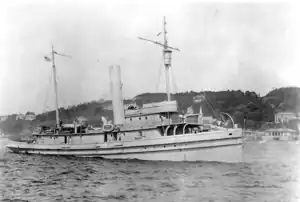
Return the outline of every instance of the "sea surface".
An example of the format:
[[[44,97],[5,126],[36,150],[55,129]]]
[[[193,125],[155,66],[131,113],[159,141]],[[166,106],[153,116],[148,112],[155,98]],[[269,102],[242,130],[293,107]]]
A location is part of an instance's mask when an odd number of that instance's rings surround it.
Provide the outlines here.
[[[0,201],[80,201],[153,201],[195,201],[199,202],[206,201],[212,202],[216,201],[257,202],[273,202],[280,201],[293,202],[300,201],[300,145],[293,142],[272,142],[260,144],[259,142],[247,142],[244,148],[244,162],[235,164],[212,162],[177,163],[171,162],[155,162],[131,160],[109,160],[86,158],[74,158],[32,155],[20,155],[9,153],[0,154]]]

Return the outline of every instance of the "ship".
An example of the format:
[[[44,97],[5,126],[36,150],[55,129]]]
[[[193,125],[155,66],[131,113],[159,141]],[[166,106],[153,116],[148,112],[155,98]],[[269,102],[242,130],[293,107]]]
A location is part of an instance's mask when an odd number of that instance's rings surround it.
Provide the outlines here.
[[[62,124],[59,118],[57,91],[55,57],[57,54],[52,45],[52,63],[55,94],[56,108],[56,126],[53,128],[42,126],[37,127],[33,133],[31,139],[23,142],[11,141],[6,145],[9,152],[28,154],[51,155],[85,157],[97,157],[107,159],[134,159],[152,161],[201,161],[230,162],[234,163],[243,161],[243,150],[242,129],[237,127],[231,116],[227,114],[232,122],[232,127],[228,128],[221,125],[203,124],[202,108],[198,114],[182,114],[178,108],[178,104],[176,100],[171,100],[169,71],[171,66],[171,59],[172,50],[179,50],[168,45],[166,34],[166,21],[164,16],[164,43],[154,41],[141,38],[140,39],[152,42],[163,47],[164,62],[166,81],[166,100],[161,102],[143,104],[141,107],[133,104],[125,107],[122,92],[121,70],[120,65],[115,65],[109,66],[110,89],[112,98],[113,114],[113,121],[111,122],[102,117],[103,126],[96,129],[78,121],[71,124]],[[202,102],[204,96],[199,96],[194,99],[195,102]]]

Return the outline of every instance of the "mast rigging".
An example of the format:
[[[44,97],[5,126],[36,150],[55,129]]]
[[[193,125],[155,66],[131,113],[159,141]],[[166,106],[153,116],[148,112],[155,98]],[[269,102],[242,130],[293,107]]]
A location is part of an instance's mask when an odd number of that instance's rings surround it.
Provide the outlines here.
[[[163,44],[159,42],[143,38],[139,37],[138,38],[138,39],[150,42],[163,47],[163,52],[165,69],[166,85],[167,101],[171,101],[170,94],[170,86],[169,81],[170,83],[170,76],[171,58],[172,50],[181,51],[177,48],[173,48],[175,47],[168,46],[167,34],[166,23],[166,19],[164,16],[163,29],[164,38],[164,42]]]
[[[58,89],[57,80],[57,75],[55,61],[55,55],[58,55],[64,57],[73,58],[70,56],[65,54],[59,53],[58,52],[54,50],[54,46],[52,44],[52,49],[51,54],[52,58],[51,60],[47,57],[46,56],[44,57],[46,61],[52,61],[53,78],[55,98],[55,103],[56,119],[56,123],[58,127],[60,122],[59,115],[59,108],[58,103],[59,101],[58,96],[58,92],[57,87]]]

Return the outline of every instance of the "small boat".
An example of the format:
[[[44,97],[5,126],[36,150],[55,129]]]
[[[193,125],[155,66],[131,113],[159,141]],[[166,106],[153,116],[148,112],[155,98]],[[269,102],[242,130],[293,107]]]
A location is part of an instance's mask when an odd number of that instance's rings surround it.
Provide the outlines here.
[[[7,148],[12,152],[18,153],[48,155],[76,156],[81,157],[98,157],[110,159],[133,159],[148,160],[171,161],[207,161],[230,162],[242,162],[243,152],[242,129],[236,127],[231,116],[232,124],[232,128],[203,124],[202,119],[202,113],[180,115],[177,100],[170,100],[169,71],[171,64],[171,49],[178,50],[169,46],[166,39],[166,29],[164,29],[164,44],[148,40],[163,47],[166,79],[166,92],[167,96],[166,101],[155,103],[151,103],[145,104],[141,107],[131,106],[125,109],[122,94],[121,69],[119,65],[109,66],[110,81],[113,109],[113,124],[103,118],[104,126],[100,129],[94,129],[75,122],[67,127],[64,127],[59,118],[57,99],[55,99],[56,103],[56,127],[52,129],[44,127],[40,127],[32,134],[33,138],[31,141],[23,142],[12,141],[7,144]],[[56,90],[56,74],[55,70],[54,57],[57,52],[52,48],[52,56],[54,76],[54,86]],[[195,102],[200,101],[196,97]]]

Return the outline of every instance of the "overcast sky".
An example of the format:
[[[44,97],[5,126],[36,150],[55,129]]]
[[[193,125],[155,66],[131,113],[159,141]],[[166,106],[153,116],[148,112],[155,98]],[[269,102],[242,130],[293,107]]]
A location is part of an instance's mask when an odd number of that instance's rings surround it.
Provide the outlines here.
[[[56,51],[70,55],[72,59],[57,56],[56,62],[59,79],[59,93],[60,107],[103,98],[109,99],[108,67],[113,64],[121,65],[122,77],[125,97],[131,97],[144,92],[155,92],[159,80],[159,91],[164,91],[164,78],[161,65],[162,51],[160,46],[136,39],[142,37],[158,41],[163,41],[162,35],[156,36],[162,29],[164,15],[167,19],[169,45],[180,49],[180,52],[174,51],[172,65],[175,84],[172,91],[179,91],[224,90],[231,89],[252,90],[263,95],[274,88],[284,86],[300,86],[297,71],[300,67],[299,6],[294,4],[267,3],[261,4],[234,3],[210,4],[198,2],[180,3],[148,3],[106,4],[62,3],[46,1],[50,3],[23,3],[2,5],[0,9],[1,24],[0,43],[0,115],[14,113],[32,111],[39,113],[47,109],[54,109],[52,89],[50,81],[51,71],[51,63],[44,61],[44,56],[50,56],[52,43]]]

